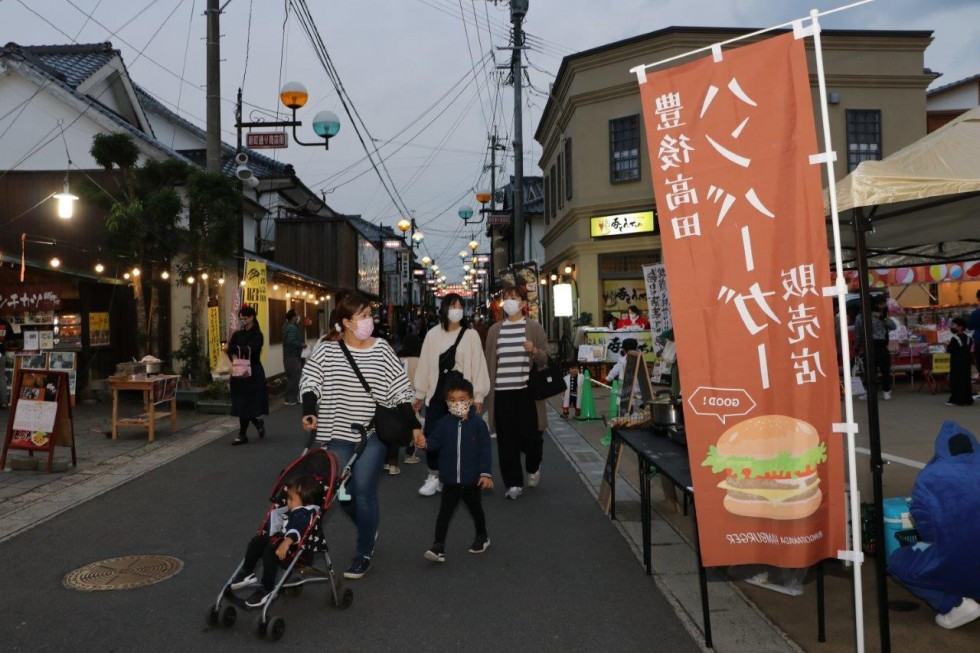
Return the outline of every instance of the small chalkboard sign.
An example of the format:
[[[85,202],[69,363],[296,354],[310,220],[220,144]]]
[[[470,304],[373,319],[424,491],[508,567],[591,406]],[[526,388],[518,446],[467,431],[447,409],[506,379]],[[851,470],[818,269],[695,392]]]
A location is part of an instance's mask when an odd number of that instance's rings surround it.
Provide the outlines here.
[[[619,402],[619,415],[627,415],[632,412],[634,398],[638,393],[643,403],[653,402],[654,394],[647,365],[642,353],[637,351],[628,351],[624,375],[624,381],[620,389]]]
[[[622,451],[622,441],[617,438],[613,438],[610,444],[604,468],[599,494],[597,499],[605,514],[609,513],[612,506],[612,492],[618,473],[618,468]]]
[[[48,452],[47,471],[51,473],[55,446],[71,447],[72,465],[77,466],[72,416],[69,395],[69,373],[61,371],[41,370],[22,370],[17,371],[14,386],[17,392],[13,395],[2,454],[0,458],[0,470],[5,467],[8,451],[12,449],[26,450],[32,457],[35,452]]]

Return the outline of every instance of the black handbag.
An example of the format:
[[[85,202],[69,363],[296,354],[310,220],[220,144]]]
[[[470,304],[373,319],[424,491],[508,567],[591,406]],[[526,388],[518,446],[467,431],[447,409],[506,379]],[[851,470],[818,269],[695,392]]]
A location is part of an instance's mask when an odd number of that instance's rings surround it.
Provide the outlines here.
[[[566,385],[561,370],[555,361],[549,357],[547,363],[543,369],[532,368],[529,374],[528,381],[528,388],[532,396],[536,400],[543,400],[562,393],[566,390]]]
[[[372,427],[383,443],[388,446],[402,447],[411,444],[413,436],[413,430],[410,424],[406,422],[400,409],[381,405],[375,400],[375,414],[368,427],[369,431]],[[340,341],[340,346],[353,370],[368,394],[374,399],[371,388],[357,366],[349,350],[344,342]]]
[[[465,331],[465,327],[460,329],[460,332],[454,344],[448,349],[440,354],[438,358],[438,378],[436,388],[436,397],[442,399],[442,390],[445,386],[446,381],[452,376],[462,376],[460,373],[455,371],[455,357],[457,349]]]

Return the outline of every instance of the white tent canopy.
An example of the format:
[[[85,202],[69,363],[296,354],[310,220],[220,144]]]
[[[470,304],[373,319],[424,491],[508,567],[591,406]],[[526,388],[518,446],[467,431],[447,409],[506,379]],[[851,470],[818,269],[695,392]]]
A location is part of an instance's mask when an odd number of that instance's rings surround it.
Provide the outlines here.
[[[889,267],[980,258],[980,107],[977,107],[883,160],[862,162],[856,170],[836,185],[838,212],[861,207],[875,228],[866,235],[870,267]],[[854,236],[849,224],[842,221],[841,232],[842,244],[850,259],[854,251]],[[829,214],[829,198],[825,192],[825,213]]]

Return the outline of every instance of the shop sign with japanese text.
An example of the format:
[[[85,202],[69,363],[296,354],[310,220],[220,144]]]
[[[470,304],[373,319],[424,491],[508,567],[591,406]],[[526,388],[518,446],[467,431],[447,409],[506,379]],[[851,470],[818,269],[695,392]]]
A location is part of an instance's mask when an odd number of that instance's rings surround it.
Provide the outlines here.
[[[591,218],[591,237],[597,237],[614,236],[654,232],[654,211],[604,216],[595,216]]]
[[[60,310],[62,305],[61,293],[57,287],[37,285],[0,286],[0,311],[5,313],[16,314],[44,311],[53,311]]]
[[[648,75],[640,88],[677,351],[702,556],[705,566],[761,563],[790,568],[807,567],[846,548],[842,436],[831,429],[841,419],[832,304],[821,292],[830,285],[827,240],[823,215],[820,168],[809,161],[818,151],[804,44],[790,33]]]

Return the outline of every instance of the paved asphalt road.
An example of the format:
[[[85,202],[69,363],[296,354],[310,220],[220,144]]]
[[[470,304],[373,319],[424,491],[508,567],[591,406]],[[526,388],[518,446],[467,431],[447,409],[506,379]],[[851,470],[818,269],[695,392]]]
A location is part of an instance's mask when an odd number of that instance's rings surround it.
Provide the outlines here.
[[[431,564],[421,556],[431,541],[439,499],[417,496],[425,465],[404,466],[402,475],[383,478],[381,534],[371,570],[361,581],[348,581],[355,594],[353,606],[345,612],[327,606],[325,585],[308,586],[300,597],[280,597],[271,613],[286,619],[287,631],[278,646],[301,651],[596,651],[700,651],[612,523],[603,516],[574,470],[547,438],[542,485],[515,502],[505,501],[499,488],[484,496],[492,545],[483,556],[465,552],[473,536],[471,519],[461,506],[450,529],[446,564]],[[0,641],[5,651],[225,651],[277,646],[254,636],[255,614],[242,613],[233,629],[206,625],[205,612],[237,562],[266,509],[266,496],[279,471],[302,450],[303,436],[297,429],[299,410],[287,407],[268,418],[268,438],[232,449],[229,435],[1,544],[0,557],[5,560]],[[103,559],[136,554],[172,555],[184,561],[184,570],[169,580],[133,590],[81,592],[63,587],[62,578],[71,570]],[[336,568],[342,572],[353,552],[354,528],[336,505],[326,527]]]

